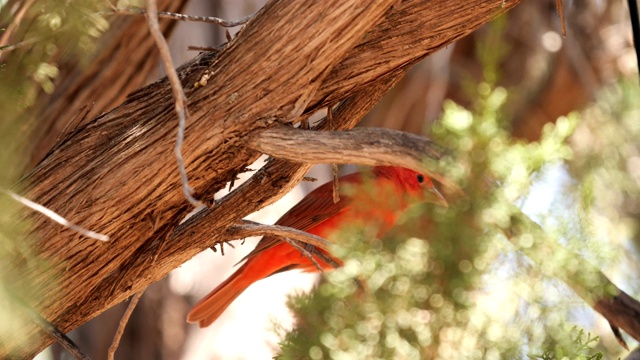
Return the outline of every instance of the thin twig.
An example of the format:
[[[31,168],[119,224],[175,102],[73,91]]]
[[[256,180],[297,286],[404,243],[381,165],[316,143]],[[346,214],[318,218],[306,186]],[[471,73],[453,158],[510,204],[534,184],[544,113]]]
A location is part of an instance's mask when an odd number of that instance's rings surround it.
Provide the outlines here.
[[[80,350],[78,346],[65,334],[59,330],[56,326],[44,318],[34,309],[19,297],[14,294],[10,294],[16,299],[15,303],[19,304],[26,312],[41,328],[44,331],[51,336],[76,359],[81,360],[90,360],[90,358]]]
[[[74,123],[79,117],[80,113],[84,112],[87,109],[88,105],[82,105],[76,112],[70,120],[66,122],[66,123],[62,130],[60,131],[52,148],[56,145],[57,145],[63,135],[64,136],[67,132],[67,130],[73,122]],[[87,110],[83,116],[79,121],[82,121],[91,110],[95,104],[95,102],[94,102],[89,110]]]
[[[59,145],[61,138],[67,135],[69,130],[70,131],[74,130],[81,123],[86,120],[88,115],[92,110],[95,105],[94,101],[87,110],[88,105],[83,105],[66,124],[62,130],[59,133],[54,143],[49,150],[45,156],[45,159],[52,152],[54,151],[57,145]],[[80,113],[84,113],[83,116],[79,117]]]
[[[333,202],[337,204],[340,200],[339,190],[338,169],[338,164],[332,164],[333,180]],[[332,105],[327,108],[327,114],[326,118],[329,125],[330,130],[333,130],[333,116]]]
[[[45,216],[61,225],[87,237],[104,242],[109,241],[109,236],[93,231],[86,229],[67,220],[63,217],[52,210],[44,206],[29,200],[9,190],[2,189],[1,191],[8,195],[15,200],[25,206],[44,215]]]
[[[133,295],[120,321],[118,328],[114,337],[111,345],[108,350],[108,360],[114,360],[114,356],[117,349],[127,323],[133,311],[141,297],[146,289],[146,288]]]
[[[32,42],[33,39],[26,40],[14,45],[8,45],[8,43],[11,39],[11,37],[16,29],[20,26],[24,16],[34,3],[34,0],[29,0],[22,4],[21,8],[15,14],[7,26],[0,34],[0,51],[10,51],[18,47],[14,46],[21,44],[23,45],[27,42]]]
[[[242,220],[242,222],[231,226],[227,231],[228,236],[235,239],[253,236],[266,236],[270,235],[280,238],[286,237],[307,244],[311,245],[324,250],[330,250],[331,243],[325,239],[316,235],[308,233],[304,231],[286,226],[261,224],[247,220]]]
[[[567,38],[566,37],[566,25],[564,13],[563,8],[562,0],[556,0],[556,9],[561,21],[561,26],[563,37]]]
[[[219,52],[225,47],[219,46],[214,47],[212,46],[203,46],[189,45],[187,48],[188,51],[196,51],[205,52],[203,51],[212,52]]]
[[[43,37],[39,36],[37,36],[14,44],[8,45],[4,45],[0,46],[0,54],[2,53],[6,53],[34,43],[43,39]]]
[[[337,204],[340,200],[340,196],[339,191],[340,191],[338,173],[338,165],[336,164],[332,164],[333,180],[333,202]]]
[[[56,339],[57,342],[78,360],[90,360],[90,357],[83,353],[79,348],[67,335],[63,333],[56,327],[38,314],[37,315],[40,321],[37,321],[43,330]]]
[[[158,18],[165,18],[182,21],[201,22],[219,25],[226,28],[235,27],[245,24],[254,17],[254,13],[238,20],[230,21],[215,17],[210,17],[190,15],[161,11],[156,13]],[[111,12],[101,12],[100,14],[132,15],[144,15],[146,10],[139,8],[130,8],[120,9],[113,7]]]
[[[305,244],[304,248],[310,253],[314,255],[324,262],[332,267],[332,268],[336,269],[341,266],[340,265],[339,263],[332,258],[326,254],[322,252],[316,247],[312,245],[306,244]]]
[[[286,237],[282,237],[279,239],[281,239],[287,243],[301,252],[303,256],[304,256],[310,259],[310,260],[316,267],[320,272],[324,274],[324,270],[309,251],[305,247],[301,246],[294,240],[290,239]]]
[[[155,0],[147,0],[147,20],[149,29],[156,43],[168,78],[171,85],[173,95],[175,102],[175,110],[179,119],[178,133],[175,148],[175,153],[181,178],[183,191],[186,198],[194,207],[198,207],[204,204],[192,196],[193,190],[189,185],[188,179],[181,149],[183,144],[186,121],[188,114],[188,110],[186,107],[186,97],[173,64],[168,46],[159,26],[157,14],[157,5]]]
[[[230,246],[231,248],[235,249],[235,246],[229,241],[225,241],[214,244],[210,247],[213,252],[217,252],[218,251],[216,247],[216,245],[219,245],[220,247],[221,255],[223,256],[225,255],[224,250],[224,244],[226,244]]]
[[[320,271],[324,273],[323,269],[314,257],[314,255],[326,263],[334,268],[339,267],[339,264],[328,256],[317,249],[329,250],[331,243],[325,239],[316,235],[297,229],[278,225],[266,225],[247,220],[243,220],[241,224],[232,225],[228,230],[228,234],[235,238],[239,237],[260,236],[274,236],[283,241],[284,241],[300,251],[304,256],[309,258]],[[298,244],[303,242],[305,246]]]

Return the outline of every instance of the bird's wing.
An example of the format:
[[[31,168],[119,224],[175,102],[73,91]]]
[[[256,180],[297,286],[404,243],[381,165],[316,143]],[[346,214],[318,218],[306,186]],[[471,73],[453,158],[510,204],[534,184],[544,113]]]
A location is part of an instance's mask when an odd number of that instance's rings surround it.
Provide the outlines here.
[[[276,225],[286,226],[305,231],[309,230],[318,225],[346,210],[349,203],[349,198],[344,195],[340,195],[340,200],[335,204],[333,200],[333,186],[331,181],[322,185],[314,190],[306,196],[279,219],[276,223]],[[271,236],[264,236],[253,251],[243,258],[241,262],[262,252],[276,245],[282,241],[280,238]],[[340,183],[357,183],[361,182],[361,176],[358,172],[340,178]]]

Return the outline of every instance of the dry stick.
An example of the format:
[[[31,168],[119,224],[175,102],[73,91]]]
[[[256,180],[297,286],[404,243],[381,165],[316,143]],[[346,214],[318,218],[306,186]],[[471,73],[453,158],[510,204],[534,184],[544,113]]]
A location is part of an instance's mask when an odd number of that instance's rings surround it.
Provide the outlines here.
[[[323,238],[298,229],[279,225],[270,225],[262,224],[246,220],[243,220],[241,223],[233,225],[227,230],[228,237],[243,238],[251,236],[273,236],[281,238],[289,238],[327,251],[330,249],[331,243]]]
[[[308,251],[313,254],[320,259],[331,266],[332,268],[336,269],[341,266],[333,259],[327,255],[318,250],[319,249],[314,246],[310,245],[308,245],[304,247]]]
[[[178,133],[175,148],[175,153],[181,178],[183,191],[186,198],[195,208],[204,204],[192,196],[193,190],[189,185],[188,179],[184,162],[181,151],[188,112],[186,105],[186,97],[172,61],[169,48],[159,27],[157,12],[158,14],[156,0],[147,0],[147,20],[149,29],[156,43],[168,78],[171,86],[174,99],[175,109],[179,119]]]
[[[90,358],[80,350],[78,346],[65,334],[59,330],[56,326],[44,318],[34,309],[19,297],[14,294],[11,295],[15,297],[15,303],[21,306],[29,316],[33,319],[35,323],[39,325],[41,329],[55,339],[59,344],[73,355],[75,359],[84,360],[90,360]]]
[[[223,256],[225,255],[224,250],[224,246],[225,244],[229,245],[232,249],[235,249],[235,246],[229,241],[227,240],[216,243],[209,248],[214,252],[217,252],[215,245],[219,245],[221,254]]]
[[[55,338],[58,343],[74,356],[75,359],[84,360],[90,360],[90,358],[80,350],[78,346],[66,335],[63,333],[56,327],[38,314],[37,322],[41,327],[45,331],[50,335]]]
[[[108,360],[114,360],[114,356],[117,349],[127,323],[133,311],[141,297],[146,289],[146,288],[141,291],[133,295],[120,321],[118,328],[114,337],[111,345],[108,350]]]
[[[0,39],[0,51],[10,51],[21,46],[26,44],[28,42],[33,42],[34,39],[30,39],[17,43],[19,44],[9,45],[8,44],[14,32],[19,26],[21,24],[22,20],[26,13],[31,7],[35,0],[27,0],[13,17],[10,22],[5,29],[1,32]],[[0,55],[0,61],[2,58]]]
[[[70,128],[71,124],[75,123],[78,118],[81,120],[78,121],[81,121],[85,119],[87,115],[92,109],[95,101],[91,106],[85,113],[86,108],[87,109],[88,105],[86,104],[80,107],[69,121],[67,121],[64,127],[59,133],[53,146],[52,145],[52,149],[59,144],[61,137],[67,133],[67,129]],[[81,118],[79,116],[81,112],[85,112]],[[78,125],[76,124],[71,129],[73,129]]]
[[[49,208],[29,200],[9,190],[0,189],[1,192],[3,192],[21,204],[41,214],[65,227],[70,229],[80,234],[93,239],[106,242],[109,241],[109,236],[93,231],[84,228],[69,221]]]
[[[187,48],[188,51],[210,52],[218,53],[226,47],[226,45],[218,46],[204,46],[188,45]]]
[[[161,12],[156,12],[158,18],[167,18],[182,21],[201,22],[215,24],[224,27],[234,27],[246,24],[250,20],[254,17],[254,13],[238,20],[230,21],[214,17],[209,17],[190,15],[161,11]],[[124,15],[145,15],[145,9],[135,8],[119,9],[112,5],[112,10],[111,14]]]
[[[0,55],[3,53],[7,53],[14,50],[18,49],[22,47],[30,45],[34,43],[43,39],[45,37],[34,37],[23,41],[21,41],[17,43],[9,45],[0,46]]]
[[[324,273],[323,269],[312,255],[314,255],[334,268],[340,267],[337,262],[317,249],[322,249],[328,251],[331,243],[325,239],[316,235],[308,233],[304,231],[289,227],[278,225],[266,225],[247,220],[243,220],[241,224],[237,224],[232,226],[227,230],[227,234],[233,237],[242,238],[250,236],[274,236],[298,249],[303,255],[311,260],[320,272]],[[296,242],[303,242],[305,246],[301,246]]]
[[[304,256],[310,259],[310,260],[319,271],[320,272],[324,275],[325,271],[315,259],[311,253],[304,247],[300,246],[297,242],[286,237],[281,237],[281,240],[285,241],[287,243],[301,252],[303,256]]]
[[[337,204],[340,200],[339,190],[338,169],[338,164],[332,164],[333,180],[333,202]],[[327,121],[331,130],[333,130],[333,117],[332,112],[333,110],[331,105],[327,109]]]
[[[556,9],[561,21],[561,26],[563,37],[567,38],[566,37],[566,29],[565,18],[563,8],[562,0],[556,0]]]
[[[338,166],[337,164],[332,164],[333,180],[333,202],[337,204],[340,200],[339,189]]]

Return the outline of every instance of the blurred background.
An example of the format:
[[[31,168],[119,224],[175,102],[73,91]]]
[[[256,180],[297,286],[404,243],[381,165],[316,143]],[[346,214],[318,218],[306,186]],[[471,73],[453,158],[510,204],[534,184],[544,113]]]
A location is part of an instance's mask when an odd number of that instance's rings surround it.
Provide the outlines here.
[[[621,288],[638,299],[640,290],[637,283],[640,207],[640,97],[638,73],[626,0],[564,1],[567,35],[563,37],[555,0],[526,1],[501,18],[417,64],[363,121],[362,126],[387,127],[429,136],[434,125],[453,102],[472,111],[476,108],[479,83],[504,91],[507,99],[500,108],[501,124],[515,143],[538,143],[551,124],[572,114],[575,124],[566,144],[572,154],[543,165],[530,178],[531,190],[517,199],[517,204],[540,223],[561,228],[561,212],[588,203],[589,212],[582,212],[582,223],[589,223],[587,234],[593,241],[576,245]],[[264,279],[240,296],[215,324],[203,330],[184,321],[190,307],[234,271],[234,264],[252,249],[255,239],[225,247],[225,255],[208,249],[147,289],[130,319],[115,357],[123,359],[267,359],[277,354],[281,337],[274,331],[275,323],[290,329],[294,320],[286,305],[288,294],[312,289],[318,276],[290,272]],[[164,75],[148,45],[147,34],[111,35],[123,29],[139,29],[140,16],[108,16],[95,40],[86,39],[77,43],[87,48],[68,49],[57,43],[37,54],[31,65],[25,61],[20,69],[5,68],[5,85],[12,75],[32,74],[33,89],[19,94],[22,100],[15,102],[11,89],[3,85],[0,103],[4,109],[27,103],[17,111],[28,120],[15,128],[3,123],[2,136],[32,131],[30,141],[15,146],[28,149],[19,165],[4,175],[3,186],[42,159],[70,118],[88,119],[119,104],[127,93]],[[163,21],[163,29],[169,37],[175,64],[180,64],[197,55],[188,46],[215,47],[227,41],[223,29],[209,24]],[[516,268],[520,259],[506,250],[503,261],[490,270],[493,281],[481,303],[499,314],[492,321],[508,321],[513,314],[523,311],[513,290],[505,288],[514,272],[531,271]],[[562,309],[573,322],[602,339],[594,346],[608,358],[623,356],[606,322],[567,290],[557,292],[558,301],[572,304]],[[70,335],[92,359],[104,359],[126,304],[117,305]],[[182,13],[235,20],[256,12],[264,3],[260,0],[158,1],[162,8]],[[10,27],[11,19],[37,19],[40,13],[30,11],[31,1],[0,1],[1,46],[29,39],[29,27]],[[253,215],[250,219],[270,224],[312,189],[331,178],[331,167],[317,166],[308,175],[318,179],[316,183],[305,182],[276,204]],[[121,69],[110,69],[106,64],[127,58],[129,70],[118,77],[123,83],[113,94],[105,87]],[[37,359],[67,359],[71,356],[55,344],[39,355]],[[10,64],[12,57],[25,56],[25,48],[0,52],[0,60]],[[55,103],[59,95],[77,92],[71,103]],[[342,173],[353,171],[351,166],[341,169]],[[488,351],[478,358],[491,358]],[[262,158],[252,168],[262,165]]]

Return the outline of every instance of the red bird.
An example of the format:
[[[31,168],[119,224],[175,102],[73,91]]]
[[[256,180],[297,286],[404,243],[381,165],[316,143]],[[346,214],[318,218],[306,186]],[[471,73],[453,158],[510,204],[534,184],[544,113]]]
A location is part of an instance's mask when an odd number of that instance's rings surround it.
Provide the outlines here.
[[[350,174],[340,178],[340,184],[359,185],[369,181],[372,187],[370,191],[358,191],[352,196],[341,194],[339,202],[334,203],[332,182],[327,182],[311,192],[278,220],[275,225],[292,227],[327,239],[344,225],[359,224],[363,225],[379,220],[379,237],[391,228],[405,209],[415,203],[427,201],[436,202],[446,206],[446,201],[437,190],[428,176],[408,169],[397,167],[378,166],[373,168],[371,172]],[[238,296],[253,283],[280,272],[297,269],[307,272],[319,272],[317,266],[299,250],[275,237],[264,237],[252,252],[244,258],[246,262],[233,274],[194,306],[187,316],[187,321],[205,327],[213,323]],[[315,257],[317,263],[325,269],[332,268],[320,257]],[[318,250],[337,263],[341,263],[322,250]]]

